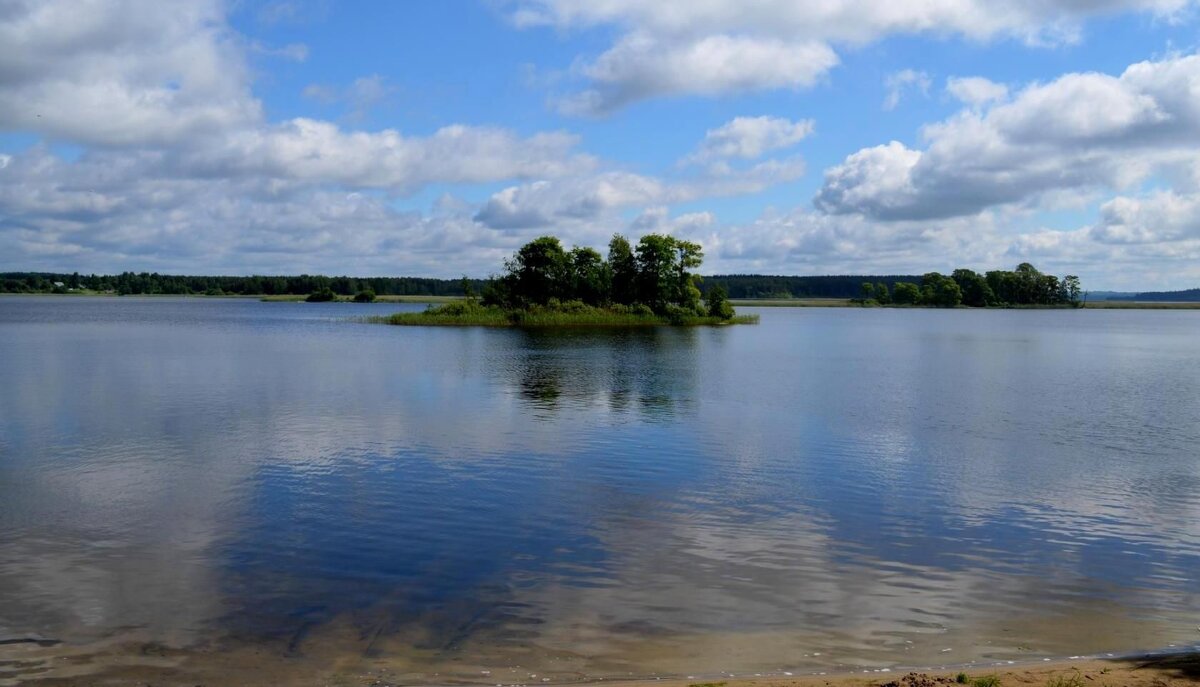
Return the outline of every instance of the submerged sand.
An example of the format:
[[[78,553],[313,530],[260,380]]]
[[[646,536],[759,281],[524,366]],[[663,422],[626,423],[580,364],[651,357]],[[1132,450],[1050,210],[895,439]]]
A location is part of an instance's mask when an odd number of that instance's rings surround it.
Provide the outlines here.
[[[649,684],[664,687],[961,687],[998,687],[1023,687],[1159,687],[1200,684],[1200,651],[1113,658],[1074,658],[932,670],[880,669],[811,674],[692,676],[682,677],[594,678],[538,675],[518,666],[496,671],[480,670],[472,674],[441,675],[416,672],[410,659],[384,656],[365,661],[361,654],[286,655],[250,647],[207,651],[173,649],[151,642],[130,644],[126,641],[71,647],[44,641],[10,640],[0,646],[0,687],[19,685],[66,687],[133,685],[161,687],[238,686],[313,686],[378,687],[406,685],[485,685],[489,687],[525,687],[560,684],[599,684],[616,687],[645,687]]]

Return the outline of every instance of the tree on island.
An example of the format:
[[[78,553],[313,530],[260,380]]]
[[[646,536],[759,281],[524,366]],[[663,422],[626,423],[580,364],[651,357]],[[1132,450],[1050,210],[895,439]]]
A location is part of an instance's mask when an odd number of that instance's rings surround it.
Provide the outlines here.
[[[521,247],[504,265],[504,273],[491,281],[485,290],[483,305],[521,311],[533,307],[563,307],[573,303],[599,308],[614,308],[636,311],[641,308],[675,322],[697,317],[733,318],[733,314],[723,290],[711,292],[706,304],[698,287],[701,278],[692,272],[702,264],[703,252],[699,244],[663,234],[648,234],[639,239],[635,249],[623,236],[615,235],[610,242],[608,259],[592,248],[574,247],[568,252],[556,236],[539,237]]]

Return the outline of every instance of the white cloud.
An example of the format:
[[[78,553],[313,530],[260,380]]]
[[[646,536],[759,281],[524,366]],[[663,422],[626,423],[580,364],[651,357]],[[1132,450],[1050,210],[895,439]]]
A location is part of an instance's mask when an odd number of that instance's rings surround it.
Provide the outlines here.
[[[946,90],[953,97],[965,104],[977,107],[1004,100],[1008,97],[1008,87],[1003,84],[997,83],[982,77],[952,77],[947,80]]]
[[[760,116],[756,117],[738,117],[717,128],[708,130],[698,150],[687,159],[692,163],[731,158],[756,159],[768,153],[794,146],[813,132],[815,124],[811,119],[792,121],[782,117]]]
[[[782,160],[768,160],[744,169],[735,169],[719,165],[712,166],[701,176],[668,181],[635,173],[614,171],[549,182],[543,181],[506,188],[492,195],[475,217],[479,221],[496,229],[547,228],[563,229],[572,224],[596,222],[603,219],[618,221],[613,213],[626,208],[662,206],[708,198],[753,194],[775,185],[795,180],[804,174],[804,163],[794,158]]]
[[[96,145],[160,144],[194,136],[201,136],[256,122],[261,118],[261,106],[249,93],[247,68],[239,48],[224,28],[220,2],[202,0],[174,3],[115,0],[109,3],[8,2],[0,19],[0,129],[34,131],[55,138]]]
[[[1193,160],[1200,141],[1200,56],[1190,55],[1134,64],[1118,77],[1095,73],[1068,74],[1046,84],[1034,84],[1017,93],[1012,100],[983,111],[973,108],[923,130],[928,146],[917,151],[898,143],[861,150],[826,172],[826,180],[814,202],[824,211],[837,214],[856,213],[887,220],[966,216],[1000,204],[1035,204],[1049,193],[1130,188],[1156,174],[1170,173]]]
[[[811,86],[838,63],[835,44],[861,44],[896,34],[960,35],[977,41],[1012,36],[1030,43],[1075,41],[1082,23],[1093,17],[1135,12],[1170,18],[1193,6],[1193,0],[1088,0],[1016,1],[1001,4],[984,0],[942,0],[915,4],[872,0],[663,0],[655,3],[642,0],[516,0],[510,3],[512,20],[518,27],[551,26],[561,29],[613,26],[622,32],[615,44],[593,61],[585,61],[581,72],[591,84],[563,101],[564,110],[589,114],[605,113],[644,98],[675,95],[714,95],[744,91]]]
[[[456,125],[446,126],[426,137],[407,137],[396,131],[348,132],[329,122],[299,118],[271,127],[253,130],[231,136],[223,147],[189,153],[184,162],[198,170],[219,170],[224,174],[242,174],[359,187],[382,188],[395,193],[408,193],[430,183],[478,183],[513,178],[554,177],[586,170],[592,166],[592,158],[571,153],[579,138],[563,132],[538,134],[524,139],[505,129]]]
[[[52,140],[129,151],[129,159],[144,165],[148,150],[162,153],[155,172],[184,178],[220,174],[250,175],[356,187],[382,188],[404,194],[432,182],[470,183],[551,177],[584,171],[592,165],[589,157],[573,153],[578,137],[558,131],[522,137],[501,128],[448,125],[425,137],[406,136],[397,131],[349,131],[329,122],[298,118],[278,124],[266,123],[260,102],[253,96],[244,51],[255,47],[233,35],[216,0],[191,0],[168,4],[143,0],[115,0],[107,3],[39,2],[6,4],[0,24],[0,130],[33,132]],[[392,91],[379,75],[371,74],[336,92],[310,88],[309,96],[342,98],[358,115]]]
[[[926,72],[906,69],[889,75],[885,80],[885,85],[887,92],[883,105],[884,110],[894,110],[899,104],[906,91],[915,89],[921,93],[927,95],[932,82],[930,77]]]
[[[1160,191],[1141,197],[1117,197],[1102,205],[1100,222],[1089,230],[1088,237],[1096,241],[1109,244],[1163,244],[1181,242],[1190,243],[1191,255],[1200,254],[1200,195],[1190,194],[1180,194],[1173,191]]]
[[[758,39],[722,34],[701,37],[697,39],[665,42],[650,35],[637,33],[626,36],[594,62],[583,67],[581,72],[591,80],[594,87],[563,99],[559,108],[570,114],[605,114],[632,102],[653,96],[690,94],[713,95],[778,88],[799,88],[811,85],[839,61],[829,47],[819,42]]]

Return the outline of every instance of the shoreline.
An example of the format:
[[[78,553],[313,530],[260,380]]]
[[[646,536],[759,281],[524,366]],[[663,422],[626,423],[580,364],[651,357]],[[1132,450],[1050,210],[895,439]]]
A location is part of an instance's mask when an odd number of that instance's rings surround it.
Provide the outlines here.
[[[956,308],[940,308],[928,306],[862,305],[847,298],[741,299],[730,298],[729,303],[736,307],[773,308],[859,308],[992,311],[1025,310],[1200,310],[1200,301],[1087,301],[1079,308],[1060,306],[1002,306],[979,308],[960,306]],[[194,294],[130,294],[123,296],[113,293],[84,292],[62,293],[0,293],[0,298],[6,297],[29,298],[35,297],[122,298],[155,298],[258,300],[262,302],[305,302],[306,294],[269,295],[263,294],[234,294],[216,295]],[[429,303],[442,304],[465,300],[459,296],[410,295],[377,295],[374,303]],[[353,303],[353,295],[338,296],[334,303]]]
[[[90,645],[71,645],[36,639],[0,642],[0,687],[34,684],[56,687],[82,687],[100,684],[169,687],[238,684],[246,687],[332,685],[347,687],[553,687],[561,685],[640,687],[652,684],[668,687],[959,687],[1169,687],[1173,685],[1200,684],[1200,645],[1130,653],[996,661],[980,663],[847,669],[843,671],[782,671],[753,673],[589,675],[577,672],[578,679],[542,676],[518,665],[501,669],[431,673],[419,669],[402,655],[369,656],[355,652],[292,653],[249,644],[236,644],[227,648],[174,649],[152,641],[121,641],[113,638]]]

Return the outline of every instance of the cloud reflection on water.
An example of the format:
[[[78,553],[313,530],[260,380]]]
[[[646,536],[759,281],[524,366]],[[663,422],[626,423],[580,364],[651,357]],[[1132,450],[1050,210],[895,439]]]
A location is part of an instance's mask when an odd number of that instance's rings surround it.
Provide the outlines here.
[[[961,313],[780,312],[749,328],[546,332],[411,329],[313,323],[308,311],[255,303],[220,304],[263,315],[218,325],[197,305],[166,301],[145,307],[190,311],[170,326],[134,323],[47,324],[8,318],[0,355],[0,437],[0,633],[91,638],[131,627],[181,645],[233,634],[313,651],[329,631],[351,626],[350,650],[377,653],[419,647],[430,669],[519,650],[528,662],[571,653],[573,667],[593,672],[705,665],[731,670],[821,651],[825,662],[898,662],[950,646],[956,658],[1012,653],[1020,643],[1048,652],[1177,639],[1200,604],[1200,501],[1193,455],[1200,401],[1184,391],[1200,378],[1188,347],[1197,326],[1178,312],[1136,323],[1136,337],[1119,312],[1066,327],[1034,313],[989,313],[988,330]],[[1074,355],[1080,340],[1093,341],[1091,357]],[[1130,358],[1130,345],[1155,356]]]

